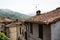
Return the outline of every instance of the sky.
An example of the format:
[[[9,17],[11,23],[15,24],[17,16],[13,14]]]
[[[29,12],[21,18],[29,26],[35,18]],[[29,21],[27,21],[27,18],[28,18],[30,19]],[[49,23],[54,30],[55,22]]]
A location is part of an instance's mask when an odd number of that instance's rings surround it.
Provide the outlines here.
[[[58,7],[60,7],[60,0],[0,0],[0,9],[8,9],[18,12],[26,14],[30,15],[28,14],[35,14],[36,10],[41,10],[42,14],[43,12],[47,12],[57,8]],[[36,7],[37,4],[37,9]]]

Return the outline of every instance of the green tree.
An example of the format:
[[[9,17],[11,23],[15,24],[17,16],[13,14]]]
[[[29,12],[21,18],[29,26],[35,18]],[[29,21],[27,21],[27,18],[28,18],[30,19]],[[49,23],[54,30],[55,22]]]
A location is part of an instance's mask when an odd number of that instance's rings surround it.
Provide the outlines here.
[[[0,40],[8,40],[8,38],[5,34],[0,32]]]

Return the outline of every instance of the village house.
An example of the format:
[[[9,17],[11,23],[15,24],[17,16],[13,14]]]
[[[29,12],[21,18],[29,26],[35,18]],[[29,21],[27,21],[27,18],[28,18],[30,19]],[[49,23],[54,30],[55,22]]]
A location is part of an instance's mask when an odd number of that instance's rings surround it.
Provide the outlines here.
[[[25,24],[27,29],[26,28],[27,32],[27,38],[25,39],[30,40],[60,40],[60,7],[56,8],[56,9],[46,13],[42,13],[42,15],[40,10],[36,11],[36,15],[32,17],[25,20]]]
[[[12,19],[11,21],[9,17],[6,18],[2,17],[0,19],[0,32],[4,32],[5,34],[5,25],[12,23]]]
[[[25,40],[25,28],[23,24],[21,23],[23,22],[18,22],[20,21],[16,22],[6,25],[7,26],[5,27],[10,29],[7,29],[8,33],[7,31],[7,34],[10,33],[9,36],[10,34],[10,40]],[[10,30],[10,32],[8,31],[9,30]]]
[[[19,19],[15,20],[11,20],[10,18],[1,18],[0,25],[0,31],[4,33],[5,33],[6,36],[8,36],[9,40],[25,40],[25,32],[26,30],[24,25],[23,22],[18,20]]]

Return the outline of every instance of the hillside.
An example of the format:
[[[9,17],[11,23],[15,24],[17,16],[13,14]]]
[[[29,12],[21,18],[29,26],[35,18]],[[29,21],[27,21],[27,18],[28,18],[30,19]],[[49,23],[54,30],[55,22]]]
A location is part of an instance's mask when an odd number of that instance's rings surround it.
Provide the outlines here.
[[[22,20],[27,18],[30,17],[30,16],[20,13],[12,11],[8,9],[0,9],[0,17],[9,17],[13,19],[17,19]]]

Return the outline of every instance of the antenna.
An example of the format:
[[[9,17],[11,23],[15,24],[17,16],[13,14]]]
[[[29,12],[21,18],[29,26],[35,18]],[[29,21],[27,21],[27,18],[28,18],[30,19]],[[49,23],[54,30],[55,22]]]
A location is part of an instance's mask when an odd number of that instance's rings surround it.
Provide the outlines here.
[[[39,7],[39,2],[36,0],[34,4],[33,3],[35,11],[40,10],[38,9]]]
[[[38,9],[39,4],[36,4],[36,12]]]
[[[35,5],[35,11],[37,11],[38,10],[39,4],[32,4]]]

